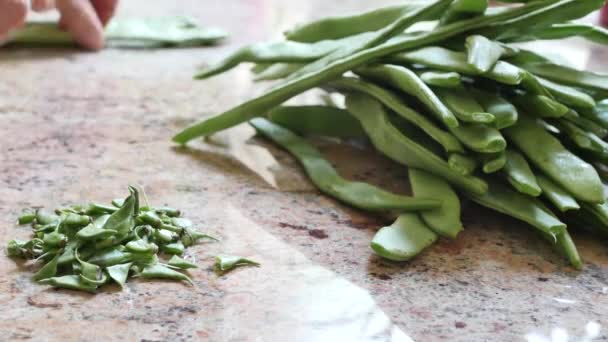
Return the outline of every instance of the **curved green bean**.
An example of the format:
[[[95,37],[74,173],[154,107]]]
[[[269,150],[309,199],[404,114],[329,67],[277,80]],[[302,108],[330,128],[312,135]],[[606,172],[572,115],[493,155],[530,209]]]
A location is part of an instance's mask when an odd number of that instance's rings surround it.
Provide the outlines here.
[[[542,190],[542,194],[544,198],[545,198],[553,204],[562,212],[565,212],[569,210],[576,210],[581,209],[575,198],[570,195],[567,191],[546,177],[542,175],[538,175],[537,178],[538,184]]]
[[[552,99],[542,95],[531,95],[525,94],[512,97],[512,100],[514,104],[525,111],[525,112],[541,118],[559,118],[564,116],[569,112],[569,108],[558,102]]]
[[[355,73],[363,77],[371,79],[377,82],[385,83],[395,88],[405,92],[415,97],[419,100],[435,115],[438,120],[442,122],[448,127],[457,127],[459,123],[456,117],[440,100],[426,84],[412,71],[402,66],[388,65],[374,65],[364,67],[356,70]]]
[[[375,235],[370,245],[373,251],[378,255],[387,259],[395,261],[405,261],[410,259],[422,252],[426,248],[433,244],[437,239],[437,235],[423,222],[419,216],[414,213],[404,213],[398,217],[392,225],[381,228]]]
[[[343,202],[358,208],[368,210],[391,210],[414,211],[437,208],[442,205],[440,200],[431,199],[415,198],[393,194],[366,183],[348,181],[340,177],[332,165],[324,159],[318,150],[301,138],[284,128],[262,118],[257,118],[250,121],[251,125],[264,136],[289,151],[302,165],[313,183],[323,192]]]
[[[507,157],[505,151],[502,151],[497,153],[490,153],[480,154],[480,158],[482,162],[482,169],[484,173],[488,174],[497,172],[504,168],[507,162]]]
[[[478,165],[477,161],[474,159],[464,155],[455,153],[449,155],[448,160],[448,164],[450,168],[462,175],[467,176],[473,174]]]
[[[603,185],[598,175],[593,167],[566,149],[558,139],[554,137],[532,119],[523,114],[516,124],[503,130],[510,139],[534,165],[571,193],[579,200],[594,203],[600,203],[604,202]]]
[[[475,123],[492,123],[495,119],[493,114],[485,112],[483,107],[472,97],[470,95],[467,90],[463,88],[449,89],[444,89],[438,88],[434,90],[436,95],[456,116],[460,120],[464,122]]]
[[[483,108],[485,112],[490,113],[496,117],[492,125],[499,130],[513,125],[517,122],[518,116],[517,109],[509,102],[495,92],[486,91],[478,89],[470,88],[471,93],[475,99]]]
[[[540,195],[542,191],[538,183],[536,178],[524,156],[520,153],[512,149],[506,149],[506,163],[503,170],[507,177],[508,182],[519,192],[531,196],[536,197]]]
[[[565,66],[552,63],[535,62],[537,63],[525,63],[520,66],[532,73],[552,81],[582,88],[605,92],[608,91],[608,75],[588,71],[580,70]]]
[[[483,124],[471,124],[465,123],[457,127],[450,129],[451,133],[466,146],[475,152],[486,153],[496,153],[502,151],[506,148],[506,141],[500,132],[496,128]]]
[[[239,105],[219,115],[199,122],[183,130],[173,137],[173,141],[180,144],[184,144],[197,137],[206,136],[234,126],[261,115],[290,98],[340,76],[351,69],[355,69],[368,62],[397,52],[420,47],[426,45],[433,44],[475,29],[486,27],[490,24],[517,17],[535,9],[545,6],[542,2],[533,2],[528,4],[494,14],[461,21],[450,24],[429,32],[417,35],[408,35],[392,39],[385,43],[343,57],[306,74],[291,80],[272,89],[260,96]]]
[[[354,93],[346,95],[346,105],[349,112],[359,120],[376,148],[388,157],[402,164],[427,171],[443,178],[457,187],[480,194],[486,192],[486,183],[477,177],[469,176],[463,176],[450,168],[446,161],[404,135],[390,122],[382,104],[373,98],[363,93]]]
[[[558,219],[545,207],[533,198],[512,190],[498,183],[490,182],[488,191],[483,195],[467,194],[471,199],[481,205],[513,217],[526,222],[554,239],[566,229],[566,225]]]
[[[342,90],[350,91],[354,90],[363,92],[373,97],[394,111],[399,115],[419,127],[436,141],[444,148],[446,152],[464,152],[463,146],[454,136],[438,127],[429,119],[408,107],[402,100],[391,92],[373,84],[362,80],[350,77],[344,77],[331,81],[327,86]]]
[[[298,134],[305,135],[309,134],[341,138],[365,138],[366,134],[359,122],[346,110],[333,107],[323,106],[281,106],[270,111],[268,116],[271,121],[288,129]]]
[[[455,238],[463,228],[460,218],[461,212],[461,208],[460,201],[457,195],[448,183],[441,178],[422,170],[409,168],[409,178],[414,196],[442,198],[442,207],[419,213],[422,219],[436,234],[451,238]]]

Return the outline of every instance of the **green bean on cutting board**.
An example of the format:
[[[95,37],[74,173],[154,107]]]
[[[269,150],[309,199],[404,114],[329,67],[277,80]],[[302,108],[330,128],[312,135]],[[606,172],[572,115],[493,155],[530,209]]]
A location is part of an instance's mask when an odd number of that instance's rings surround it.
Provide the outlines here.
[[[144,278],[163,278],[191,282],[190,278],[172,268],[183,269],[197,266],[173,254],[183,254],[185,248],[180,241],[187,236],[191,245],[198,240],[206,238],[215,239],[192,228],[188,220],[180,217],[181,211],[174,208],[141,206],[137,189],[129,187],[130,194],[126,199],[113,201],[111,207],[100,204],[73,205],[55,210],[59,215],[49,214],[43,210],[27,211],[28,217],[21,215],[18,222],[22,224],[31,223],[35,236],[30,241],[14,240],[8,241],[7,254],[13,257],[32,259],[43,264],[32,278],[41,284],[47,284],[55,287],[93,292],[113,280],[123,288],[129,277],[138,276]],[[143,221],[141,217],[152,217],[151,212],[160,215],[159,219],[175,223],[175,232],[162,229],[165,225],[158,223],[155,228]],[[159,256],[159,249],[172,256],[168,261],[168,265],[163,265]],[[50,225],[50,229],[45,228],[43,233],[35,228],[40,224]],[[181,250],[169,247],[181,244]]]
[[[244,49],[206,71],[210,76],[242,62],[254,62],[255,80],[276,80],[264,94],[183,130],[172,139],[181,144],[249,121],[259,133],[287,150],[299,160],[312,181],[323,193],[360,209],[382,211],[399,217],[392,225],[379,229],[370,245],[378,256],[397,261],[409,260],[441,237],[454,238],[462,228],[459,195],[531,225],[577,269],[583,265],[571,235],[579,227],[608,235],[608,204],[598,170],[608,174],[608,144],[603,139],[608,136],[608,76],[557,64],[543,56],[510,43],[541,38],[554,39],[576,36],[607,44],[605,29],[570,22],[601,8],[603,0],[507,1],[522,2],[520,6],[489,8],[486,0],[439,0],[378,9],[360,14],[322,19],[286,31],[287,41],[257,44]],[[370,144],[381,154],[407,168],[414,197],[396,195],[365,183],[345,181],[311,144],[291,131],[312,139],[319,136],[343,139],[343,143]],[[127,250],[116,249],[115,235],[104,232],[108,251],[86,260],[102,267],[138,262],[134,251],[149,251],[151,241],[178,254],[187,246],[183,239],[172,240],[183,229],[169,221],[155,227],[161,214],[137,215],[156,230],[153,235],[144,234]],[[63,237],[51,234],[46,240],[57,247],[44,247],[44,242],[13,241],[9,249],[12,255],[42,255],[45,262],[54,259]],[[313,88],[320,89],[319,104],[300,106],[282,103]],[[60,217],[43,214],[37,229],[46,234],[52,233]],[[101,207],[90,209],[112,215],[118,214]],[[80,246],[66,245],[65,250],[83,250]],[[185,264],[176,258],[168,268]],[[60,266],[66,259],[64,250],[57,262]],[[23,216],[24,221],[31,220],[31,214]],[[140,266],[133,273],[144,273]],[[330,94],[331,102],[322,101]]]

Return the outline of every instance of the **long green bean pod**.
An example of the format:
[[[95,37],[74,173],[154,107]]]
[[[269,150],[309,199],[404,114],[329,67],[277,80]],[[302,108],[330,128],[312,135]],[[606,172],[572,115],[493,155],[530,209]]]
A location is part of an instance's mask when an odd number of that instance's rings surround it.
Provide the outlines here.
[[[485,12],[488,6],[488,0],[455,0],[448,8],[440,19],[439,25],[444,25],[461,20],[481,15]]]
[[[537,175],[538,184],[542,190],[542,196],[550,202],[558,209],[562,212],[565,212],[571,210],[576,210],[581,209],[575,198],[571,195],[564,189],[558,185],[548,178],[543,175]]]
[[[302,165],[313,183],[323,192],[343,202],[358,208],[368,210],[389,210],[416,211],[441,207],[441,201],[432,199],[415,198],[393,194],[366,183],[348,181],[340,177],[332,165],[324,159],[318,150],[301,138],[284,128],[262,118],[257,118],[250,121],[251,125],[264,136],[289,151]]]
[[[465,152],[462,144],[451,134],[438,127],[430,120],[407,106],[398,96],[387,90],[372,83],[350,77],[343,77],[329,82],[327,87],[350,91],[354,90],[363,92],[373,97],[397,113],[397,114],[419,127],[442,146],[446,152]]]
[[[422,220],[436,233],[442,236],[451,238],[455,238],[463,228],[460,218],[461,212],[461,208],[460,201],[457,195],[451,187],[445,180],[427,172],[410,167],[409,172],[409,178],[412,190],[415,196],[424,197],[432,197],[441,198],[443,204],[439,208],[420,213]]]
[[[420,79],[425,83],[430,86],[449,88],[456,88],[460,87],[462,83],[460,74],[455,72],[428,71],[424,71],[419,73]]]
[[[515,150],[507,148],[506,153],[507,160],[503,170],[507,177],[508,182],[520,193],[535,197],[539,196],[542,191],[533,172],[530,167],[524,156]]]
[[[495,119],[493,114],[485,112],[483,107],[472,97],[470,95],[467,90],[463,88],[451,89],[445,89],[437,88],[433,90],[437,96],[456,116],[460,120],[464,122],[475,123],[482,123],[487,124],[492,123]]]
[[[268,118],[273,122],[294,132],[301,135],[316,135],[341,138],[365,138],[366,134],[357,119],[355,118],[346,110],[333,107],[316,105],[314,106],[283,106],[277,107],[269,112]]]
[[[302,63],[272,63],[269,67],[262,71],[256,74],[253,78],[254,81],[268,81],[280,79],[285,77],[302,68],[304,64]]]
[[[476,152],[485,153],[496,153],[502,151],[506,148],[506,141],[500,132],[495,128],[488,125],[475,123],[471,124],[462,123],[459,127],[450,128],[450,132],[467,147]]]
[[[504,168],[507,162],[507,157],[505,151],[502,151],[497,153],[490,153],[480,154],[480,158],[482,163],[482,169],[484,173],[489,174],[497,172]]]
[[[546,63],[539,62],[535,63],[526,63],[519,65],[532,73],[552,81],[581,88],[595,90],[604,92],[608,92],[608,75],[587,71],[580,70],[565,66],[552,63]]]
[[[564,116],[569,112],[569,108],[558,102],[552,99],[542,95],[531,95],[525,94],[523,95],[514,96],[511,101],[525,112],[541,118],[559,118]]]
[[[347,94],[346,101],[347,109],[358,119],[375,147],[384,154],[395,161],[408,166],[424,170],[441,177],[457,187],[480,194],[484,194],[486,187],[485,181],[473,176],[463,176],[450,168],[446,161],[402,134],[396,127],[392,125],[381,103],[363,93]]]
[[[505,51],[505,50],[501,45],[494,42],[481,35],[474,35],[467,37],[465,44],[467,55],[467,62],[480,73],[485,73],[491,70],[499,60]]]
[[[392,65],[373,65],[356,70],[356,73],[362,77],[369,78],[377,82],[387,84],[395,88],[405,92],[413,96],[422,102],[436,117],[440,121],[448,127],[458,127],[458,121],[456,116],[452,113],[423,81],[413,72],[405,67]]]
[[[603,186],[598,174],[593,167],[566,149],[558,139],[554,137],[527,115],[522,115],[516,124],[504,130],[509,139],[522,151],[529,161],[572,194],[576,198],[582,201],[594,203],[600,203],[604,201]]]
[[[455,171],[462,175],[467,176],[473,174],[478,165],[477,161],[473,158],[458,153],[454,153],[449,155],[448,160],[448,165]]]
[[[405,261],[414,257],[431,245],[437,240],[437,236],[421,219],[416,213],[403,213],[392,225],[381,228],[375,235],[371,243],[372,250],[378,255],[387,259],[395,261]]]
[[[608,130],[608,99],[597,102],[595,108],[589,109],[581,109],[577,111],[581,116],[586,118],[596,123],[602,127]]]
[[[519,41],[526,40],[534,40],[561,39],[576,36],[601,44],[608,44],[608,30],[600,26],[590,24],[578,23],[562,23],[558,24],[555,24],[548,27],[533,31],[520,38]]]
[[[539,77],[537,77],[541,85],[546,89],[554,96],[556,100],[566,105],[581,108],[589,109],[594,108],[596,104],[594,99],[590,96],[574,88],[555,83],[546,79]]]

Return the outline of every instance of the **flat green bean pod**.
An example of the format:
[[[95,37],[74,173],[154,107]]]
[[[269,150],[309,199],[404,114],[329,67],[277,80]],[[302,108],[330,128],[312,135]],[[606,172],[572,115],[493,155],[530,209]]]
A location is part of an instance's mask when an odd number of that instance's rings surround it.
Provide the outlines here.
[[[464,122],[475,123],[483,123],[487,124],[492,123],[495,119],[493,114],[485,112],[484,109],[469,93],[465,88],[445,89],[438,88],[433,90],[438,97],[456,116],[460,120]]]
[[[577,112],[582,116],[596,123],[602,127],[608,130],[608,99],[599,101],[593,109],[582,109]]]
[[[424,71],[419,73],[420,79],[425,83],[430,86],[442,87],[447,88],[456,88],[460,87],[462,83],[460,74],[455,72],[428,71]]]
[[[608,30],[600,26],[582,23],[559,23],[530,32],[527,33],[523,36],[517,39],[517,41],[560,39],[576,36],[601,44],[608,44]]]
[[[364,138],[367,136],[357,119],[352,116],[347,110],[325,106],[280,106],[269,112],[269,120],[294,132],[301,135],[316,135],[343,138]]]
[[[575,198],[570,195],[567,191],[555,183],[548,178],[542,175],[537,175],[538,184],[542,190],[542,194],[544,198],[551,202],[557,208],[562,212],[565,212],[571,210],[576,210],[581,209]]]
[[[449,155],[448,160],[448,164],[450,168],[464,176],[470,175],[474,172],[478,165],[477,161],[473,158],[458,153],[454,153]]]
[[[507,162],[507,157],[505,151],[502,151],[497,153],[481,154],[482,168],[483,172],[487,174],[498,172],[504,168]]]
[[[476,152],[485,153],[496,153],[504,150],[507,144],[506,141],[498,129],[485,124],[471,123],[473,124],[463,123],[459,127],[451,128],[450,132],[467,147]]]
[[[439,25],[445,25],[457,21],[481,15],[485,12],[488,6],[488,0],[455,0],[448,8],[440,19]]]
[[[395,261],[405,261],[414,257],[431,245],[437,240],[437,236],[421,219],[416,213],[403,213],[392,225],[381,228],[375,235],[371,243],[372,250],[378,255],[387,259]]]
[[[410,168],[408,172],[412,190],[415,196],[441,198],[442,202],[442,206],[436,209],[421,212],[420,216],[425,223],[436,233],[442,236],[451,238],[455,238],[463,228],[460,218],[461,212],[461,208],[460,201],[457,195],[448,183],[441,178],[422,170]]]
[[[508,182],[520,193],[535,197],[539,196],[542,191],[533,172],[525,158],[522,154],[512,149],[506,149],[506,163],[503,170],[507,177]]]
[[[593,72],[574,69],[569,67],[552,63],[546,63],[539,62],[535,63],[527,63],[519,65],[532,73],[555,82],[587,89],[596,90],[604,92],[608,92],[608,75]]]
[[[594,99],[589,95],[578,90],[574,88],[555,83],[541,77],[537,77],[541,85],[551,93],[556,100],[566,105],[582,108],[589,109],[594,108],[596,104]]]
[[[313,183],[323,192],[343,202],[358,208],[368,210],[391,210],[414,211],[437,208],[442,205],[440,200],[415,198],[393,194],[366,183],[348,181],[339,176],[331,164],[323,158],[318,150],[301,138],[284,128],[262,118],[256,118],[250,122],[258,132],[287,150],[301,163]]]
[[[485,73],[490,71],[496,64],[502,56],[505,50],[501,45],[492,41],[481,35],[472,35],[467,38],[465,44],[467,55],[467,62],[480,73]]]
[[[344,90],[350,91],[354,90],[366,93],[384,104],[405,119],[419,127],[442,146],[446,152],[464,152],[463,146],[454,136],[438,127],[430,120],[407,106],[398,96],[387,90],[372,83],[350,77],[344,77],[331,81],[328,85],[329,87]]]
[[[532,95],[525,94],[516,96],[511,99],[513,103],[524,111],[540,118],[559,118],[564,116],[569,112],[569,108],[558,102],[552,99],[542,95]]]
[[[286,77],[290,75],[296,71],[302,68],[305,64],[301,63],[274,63],[264,70],[256,74],[253,78],[254,81],[268,81],[280,79]]]
[[[543,233],[553,237],[555,243],[556,235],[561,233],[566,230],[566,225],[558,219],[546,208],[533,198],[512,190],[498,183],[493,182],[489,184],[489,189],[486,194],[481,196],[472,194],[467,194],[471,199],[481,205],[521,220],[540,230]]]
[[[600,203],[604,202],[603,185],[598,175],[593,167],[566,149],[558,139],[554,137],[530,117],[521,115],[516,125],[507,128],[503,131],[510,139],[524,154],[530,162],[571,193],[575,198],[585,202]]]
[[[423,81],[413,72],[405,67],[393,65],[372,65],[354,71],[360,76],[371,79],[377,82],[387,84],[395,88],[405,92],[415,97],[423,103],[436,117],[440,121],[448,127],[458,127],[458,121],[456,116],[452,113]]]
[[[381,103],[364,93],[353,93],[346,96],[346,107],[361,123],[373,144],[377,149],[388,157],[404,165],[424,170],[441,177],[457,187],[480,194],[486,191],[486,182],[474,176],[464,176],[450,168],[446,161],[401,133],[390,121]]]

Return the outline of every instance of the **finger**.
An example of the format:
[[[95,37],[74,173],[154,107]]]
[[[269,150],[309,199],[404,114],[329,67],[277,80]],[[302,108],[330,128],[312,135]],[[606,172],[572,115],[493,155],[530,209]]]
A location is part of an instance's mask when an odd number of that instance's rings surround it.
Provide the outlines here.
[[[118,0],[90,0],[102,24],[104,27],[111,18],[114,14],[115,10],[117,6]]]
[[[71,33],[73,37],[79,44],[88,49],[97,50],[102,49],[104,44],[103,37],[103,27],[93,7],[89,1],[81,0],[56,0],[56,6],[61,14],[61,21],[67,31]]]
[[[32,9],[37,12],[41,12],[49,10],[55,7],[55,5],[54,0],[32,0],[31,2],[32,6]]]
[[[28,8],[25,0],[0,0],[0,8],[3,8],[0,12],[0,39],[6,39],[10,31],[23,25],[25,21],[27,13]]]

